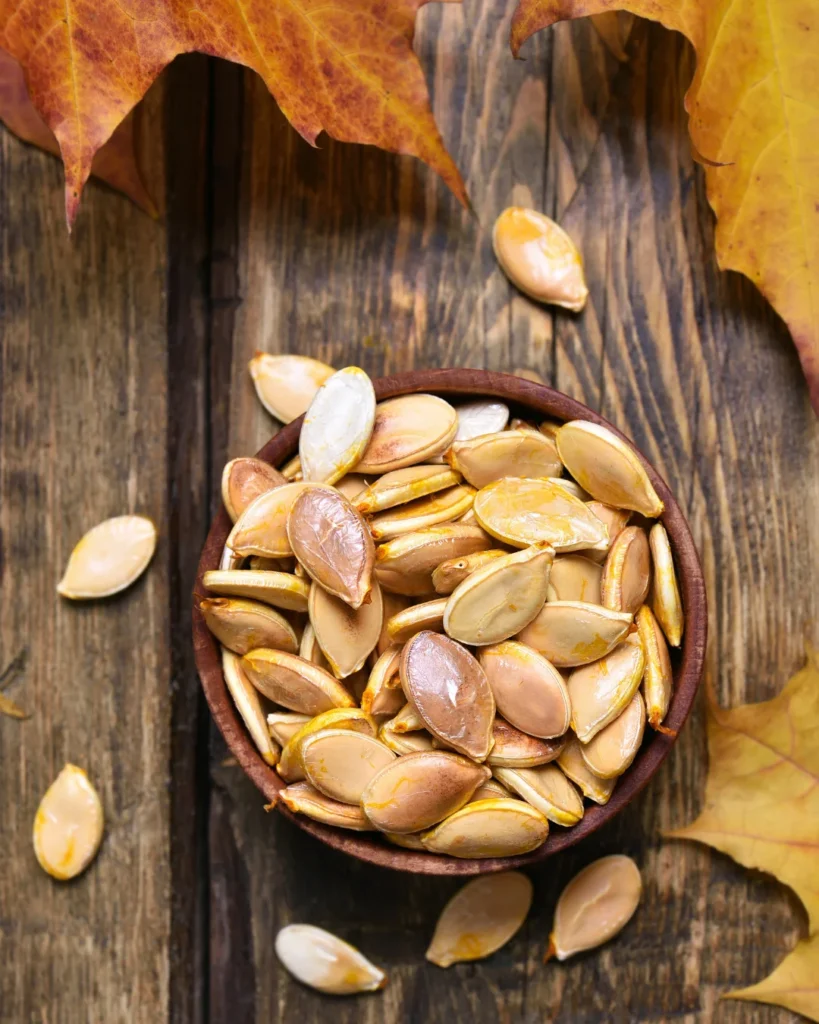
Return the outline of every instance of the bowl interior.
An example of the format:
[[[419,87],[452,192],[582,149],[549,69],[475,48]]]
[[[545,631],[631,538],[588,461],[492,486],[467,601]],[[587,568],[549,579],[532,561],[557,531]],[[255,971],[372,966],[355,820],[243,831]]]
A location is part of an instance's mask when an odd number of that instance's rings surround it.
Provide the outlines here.
[[[467,860],[407,850],[389,844],[374,833],[353,832],[327,826],[291,812],[279,803],[276,807],[300,827],[328,845],[371,863],[408,872],[442,875],[470,875],[508,869],[536,862],[577,843],[613,817],[642,790],[669,752],[690,711],[702,675],[706,636],[706,602],[702,570],[687,522],[668,487],[647,460],[643,459],[650,477],[666,507],[662,519],[668,533],[678,575],[686,620],[682,648],[671,651],[675,687],[665,723],[671,734],[646,731],[644,742],[630,769],[621,778],[608,804],[587,806],[583,820],[568,830],[552,825],[548,841],[532,853],[515,857]],[[547,418],[559,420],[583,419],[605,425],[622,436],[611,424],[582,404],[553,389],[510,375],[471,369],[446,369],[410,372],[374,381],[378,400],[416,392],[432,392],[448,398],[497,397],[510,405],[513,414],[538,421]],[[284,782],[261,758],[237,712],[224,680],[218,645],[207,628],[197,604],[207,594],[201,582],[205,571],[217,568],[232,523],[223,508],[214,519],[201,556],[194,593],[193,630],[196,664],[210,709],[232,753],[269,802],[274,801]],[[257,456],[279,467],[297,452],[301,418],[287,426],[263,447]]]

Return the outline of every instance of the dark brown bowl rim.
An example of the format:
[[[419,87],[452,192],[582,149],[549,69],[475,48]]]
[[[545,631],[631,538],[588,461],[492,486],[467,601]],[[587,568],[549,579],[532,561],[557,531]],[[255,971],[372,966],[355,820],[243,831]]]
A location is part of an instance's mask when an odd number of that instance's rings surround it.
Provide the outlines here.
[[[215,516],[200,558],[193,598],[193,636],[196,665],[210,710],[234,757],[263,794],[285,816],[329,846],[372,864],[418,874],[471,876],[534,864],[579,842],[617,815],[646,785],[667,756],[689,714],[702,678],[706,644],[707,608],[702,570],[689,526],[670,489],[649,462],[641,455],[648,473],[666,508],[661,518],[667,530],[678,573],[687,625],[675,675],[674,692],[665,723],[671,734],[655,733],[648,738],[606,805],[588,807],[581,822],[569,829],[553,828],[546,843],[531,853],[513,857],[467,860],[419,852],[388,845],[370,833],[343,831],[294,814],[275,799],[284,782],[261,758],[235,708],[224,681],[219,647],[205,624],[197,603],[208,594],[202,584],[204,572],[218,567],[231,522],[224,508]],[[561,420],[582,419],[606,426],[634,446],[619,430],[585,405],[552,388],[504,373],[473,369],[433,369],[407,372],[373,381],[378,400],[416,392],[494,397],[530,407],[539,417]],[[302,418],[286,426],[259,451],[258,457],[279,467],[296,453]]]

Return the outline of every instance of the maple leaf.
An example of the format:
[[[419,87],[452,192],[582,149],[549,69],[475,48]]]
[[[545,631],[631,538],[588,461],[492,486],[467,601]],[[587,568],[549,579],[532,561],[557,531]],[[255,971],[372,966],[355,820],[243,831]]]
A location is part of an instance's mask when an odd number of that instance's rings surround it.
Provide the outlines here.
[[[195,5],[183,0],[4,0],[0,4],[0,44],[22,65],[31,100],[58,140],[66,171],[66,211],[69,227],[76,214],[81,190],[91,171],[93,157],[167,64],[179,53],[197,51],[243,64],[258,72],[292,124],[311,145],[323,130],[336,139],[376,145],[395,152],[418,156],[434,168],[463,203],[467,203],[463,180],[442,141],[430,109],[425,79],[412,47],[415,17],[424,0],[199,0]]]
[[[708,734],[709,766],[703,811],[695,821],[684,828],[664,833],[667,837],[699,840],[729,855],[741,864],[771,873],[794,890],[807,908],[811,938],[799,944],[770,977],[755,986],[729,994],[733,997],[779,1003],[819,1020],[819,800],[819,661],[815,652],[809,650],[807,663],[773,700],[724,710],[718,707],[711,693],[708,702]]]
[[[53,133],[36,111],[29,97],[21,67],[10,55],[0,50],[0,118],[13,133],[23,140],[59,156],[59,146]],[[110,139],[94,156],[91,173],[116,189],[126,194],[140,207],[153,216],[158,212],[142,181],[136,161],[133,118],[130,114],[116,129]]]
[[[515,54],[533,33],[560,20],[621,10],[656,21],[687,36],[698,56],[696,72],[686,97],[690,132],[695,151],[704,164],[708,198],[717,218],[716,251],[720,268],[741,271],[757,285],[788,325],[800,355],[814,407],[819,413],[819,153],[816,146],[819,124],[816,84],[819,74],[819,5],[813,0],[599,0],[520,0],[512,25],[512,49]]]

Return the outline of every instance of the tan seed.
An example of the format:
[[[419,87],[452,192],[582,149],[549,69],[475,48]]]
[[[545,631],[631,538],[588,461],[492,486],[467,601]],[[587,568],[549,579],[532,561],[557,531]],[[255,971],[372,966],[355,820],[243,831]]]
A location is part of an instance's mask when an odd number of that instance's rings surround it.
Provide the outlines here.
[[[105,520],[88,531],[75,546],[71,554],[64,574],[57,586],[57,592],[62,596],[73,600],[100,599],[118,593],[133,584],[146,569],[154,553],[157,539],[156,529],[150,518],[134,515],[124,515]]]
[[[305,779],[305,771],[303,759],[304,744],[307,739],[319,732],[330,729],[335,730],[347,730],[373,737],[377,734],[376,722],[371,715],[360,709],[352,707],[330,709],[309,719],[293,732],[283,749],[276,769],[281,777],[289,783]]]
[[[299,730],[303,726],[312,720],[310,716],[291,712],[272,712],[267,715],[268,729],[272,738],[281,746],[285,747],[289,741]]]
[[[424,846],[432,852],[468,859],[514,856],[530,852],[543,844],[548,837],[549,827],[546,817],[524,801],[511,799],[491,799],[470,803],[421,836]]]
[[[437,922],[432,941],[426,953],[426,959],[445,969],[454,963],[482,959],[494,953],[508,942],[522,926],[529,912],[533,895],[532,883],[525,875],[513,871],[474,879],[465,885],[449,900]]]
[[[520,632],[517,639],[540,652],[556,667],[569,667],[588,664],[607,655],[628,632],[632,621],[632,614],[612,611],[601,606],[576,602],[551,602],[546,604],[534,620]]]
[[[347,367],[331,375],[316,393],[305,415],[299,441],[299,452],[304,479],[333,485],[358,463],[372,436],[375,417],[375,396],[372,384],[366,373],[358,367]]]
[[[103,811],[99,796],[83,770],[72,764],[66,764],[44,795],[36,813],[33,831],[34,850],[41,867],[56,880],[67,880],[75,877],[86,869],[97,853],[103,834]]]
[[[556,436],[557,431],[562,424],[561,422],[549,419],[544,419],[539,425],[539,429],[541,433],[553,440]]]
[[[398,713],[391,719],[390,726],[391,730],[397,734],[403,734],[415,731],[420,731],[424,729],[424,721],[420,716],[416,707],[413,702],[407,701]]]
[[[292,574],[272,571],[232,570],[210,570],[203,575],[203,583],[205,588],[219,595],[235,597],[259,601],[292,611],[301,612],[306,611],[310,588],[309,583]]]
[[[395,753],[400,755],[433,750],[432,740],[429,734],[424,730],[402,733],[396,732],[391,728],[393,720],[389,720],[382,725],[378,732],[379,739]]]
[[[307,780],[317,789],[332,799],[358,805],[364,791],[372,779],[385,767],[396,759],[396,755],[377,739],[364,733],[341,729],[323,729],[306,738],[302,744],[302,760]]]
[[[636,621],[640,640],[645,657],[645,667],[643,681],[643,691],[648,721],[652,728],[658,729],[664,719],[668,709],[673,687],[673,675],[666,640],[661,628],[650,608],[645,605],[637,612]]]
[[[258,692],[248,679],[241,665],[240,658],[232,651],[222,648],[222,665],[225,682],[239,713],[259,752],[267,764],[274,766],[279,759],[279,751],[271,738]]]
[[[312,624],[308,622],[305,626],[300,641],[298,653],[300,657],[319,666],[324,669],[329,670],[329,664],[322,651],[315,634]]]
[[[287,533],[290,544],[299,561],[310,577],[324,589],[355,609],[360,608],[370,590],[375,557],[375,548],[367,525],[362,516],[343,495],[330,488],[312,487],[300,493],[291,506],[287,521]]]
[[[475,491],[471,487],[459,485],[431,495],[414,500],[395,509],[390,509],[375,516],[370,523],[371,534],[378,540],[385,540],[432,526],[455,520],[472,507]]]
[[[343,685],[323,669],[294,655],[269,649],[259,649],[244,656],[241,665],[253,685],[272,701],[290,710],[313,716],[336,707],[354,707],[354,701]]]
[[[357,466],[358,472],[380,474],[422,462],[446,449],[454,437],[457,427],[457,415],[452,405],[437,397],[425,393],[398,397],[382,402],[377,406],[372,437]]]
[[[477,760],[485,760],[491,746],[495,703],[486,677],[477,660],[463,647],[449,638],[424,630],[412,638],[404,647],[400,669],[401,681],[405,693],[414,703],[428,730],[436,737],[459,752]]]
[[[334,372],[333,368],[315,359],[298,355],[273,355],[258,351],[249,363],[249,370],[259,399],[266,410],[283,423],[288,423],[300,416],[306,411],[319,388]]]
[[[459,584],[473,572],[497,558],[507,555],[507,551],[503,549],[491,549],[484,551],[479,551],[471,555],[449,559],[441,564],[433,571],[432,582],[436,592],[445,595],[451,594]]]
[[[310,925],[294,924],[285,927],[277,934],[275,947],[277,956],[289,972],[303,983],[323,992],[336,995],[344,995],[378,990],[386,984],[385,973],[371,963],[357,950],[330,933]]]
[[[580,549],[608,547],[606,527],[589,511],[584,503],[551,480],[510,477],[498,480],[481,489],[476,496],[473,506],[476,517],[483,528],[497,539],[517,547],[527,547],[540,541],[546,541],[559,552],[568,552]]]
[[[391,645],[380,654],[371,671],[360,701],[362,709],[372,714],[386,714],[393,715],[401,709],[406,701],[400,684],[399,669],[402,649],[401,645]]]
[[[635,614],[647,597],[651,578],[651,559],[648,539],[643,529],[634,526],[624,528],[610,548],[603,570],[601,585],[602,605],[616,611],[623,611]]]
[[[449,488],[460,483],[460,475],[446,466],[438,465],[416,465],[392,471],[378,478],[375,482],[359,493],[354,503],[360,512],[370,514],[394,507]]]
[[[582,746],[582,755],[588,767],[594,774],[603,779],[615,778],[623,774],[633,761],[642,742],[646,718],[644,702],[638,690],[621,714],[593,737],[588,743]]]
[[[577,824],[583,818],[584,808],[582,798],[577,790],[556,765],[546,764],[535,768],[494,768],[493,773],[508,788],[515,792],[552,822],[567,827]]]
[[[302,480],[303,476],[301,468],[301,462],[300,458],[297,454],[281,467],[280,471],[286,480],[293,482]]]
[[[601,586],[602,568],[591,559],[579,554],[569,554],[556,557],[551,569],[547,594],[547,602],[562,601],[581,602],[589,604],[601,604]]]
[[[551,564],[554,558],[554,550],[547,544],[538,544],[528,548],[491,561],[483,567],[475,571],[459,584],[446,601],[443,624],[447,634],[463,643],[480,646],[497,643],[514,635],[530,623],[543,607],[545,602]]]
[[[380,545],[376,551],[376,574],[379,581],[389,589],[411,596],[420,596],[435,592],[432,583],[432,573],[442,562],[487,549],[491,546],[491,540],[480,526],[465,524],[450,524],[442,526],[435,526],[396,538]]]
[[[553,932],[550,938],[549,952],[562,961],[579,952],[600,946],[622,930],[633,915],[639,903],[642,889],[640,874],[633,860],[623,855],[613,855],[595,861],[576,875],[563,891],[556,907]]]
[[[538,652],[519,642],[507,641],[500,644],[483,648],[480,653],[480,661],[493,692],[498,710],[510,724],[532,736],[544,739],[552,739],[563,736],[570,726],[571,707],[565,682],[556,668]]]
[[[314,583],[309,595],[309,616],[318,642],[334,673],[340,678],[346,678],[361,668],[369,655],[375,648],[381,632],[383,617],[383,609],[380,587],[374,582],[370,592],[370,601],[355,609]]]
[[[355,473],[347,473],[344,477],[335,484],[335,489],[357,507],[356,500],[362,496],[366,491],[369,485],[369,480],[362,475]]]
[[[298,649],[298,642],[293,628],[285,618],[268,605],[257,601],[229,598],[210,598],[202,600],[199,606],[209,630],[229,650],[242,655],[255,648],[270,647],[296,653]]]
[[[581,256],[572,240],[553,220],[535,210],[519,207],[508,207],[496,220],[493,232],[493,247],[499,264],[514,285],[536,301],[561,306],[575,312],[582,310],[588,295]]]
[[[455,441],[446,453],[445,457],[450,466],[462,474],[473,487],[482,488],[494,481],[506,477],[553,477],[561,474],[562,468],[555,444],[536,430],[511,430],[481,436],[465,441]]]
[[[604,563],[611,546],[630,520],[633,512],[595,501],[587,501],[587,507],[608,529],[609,540],[608,549],[602,550],[586,551],[586,555],[590,560],[600,563]]]
[[[661,523],[657,523],[651,529],[649,538],[654,570],[654,583],[651,598],[651,606],[664,631],[670,645],[676,647],[680,645],[684,628],[684,615],[670,546],[667,532]]]
[[[628,642],[622,642],[610,654],[598,661],[574,670],[569,677],[567,686],[572,707],[572,726],[581,742],[587,743],[620,714],[631,700],[641,681],[645,663],[642,647]]]
[[[575,480],[597,501],[638,512],[651,518],[661,515],[664,507],[640,458],[630,446],[606,427],[583,420],[575,420],[563,425],[557,433],[556,441],[561,460]]]
[[[488,799],[495,799],[499,798],[512,799],[516,797],[504,786],[493,778],[481,784],[476,790],[471,798],[471,802]]]
[[[443,623],[444,613],[447,603],[445,597],[435,600],[418,604],[399,612],[389,620],[387,627],[391,640],[397,644],[402,644],[422,630],[430,630],[434,632],[443,632]]]
[[[361,797],[361,806],[368,819],[381,831],[403,834],[421,831],[440,821],[465,805],[478,785],[490,777],[489,770],[453,753],[441,751],[423,751],[398,757],[381,770],[372,780]]]
[[[232,459],[224,467],[221,484],[223,502],[232,522],[236,521],[244,510],[261,494],[285,483],[285,479],[281,473],[269,464],[259,459],[248,457]]]
[[[562,749],[563,739],[545,740],[531,736],[515,728],[500,717],[496,717],[493,727],[493,745],[486,762],[492,767],[527,768],[546,764],[556,759]]]
[[[566,744],[557,759],[557,764],[568,778],[577,785],[585,797],[600,805],[605,805],[609,800],[616,784],[616,778],[608,779],[602,779],[592,773],[587,766],[582,754],[583,746],[574,735],[570,735]]]
[[[288,483],[262,494],[246,507],[235,524],[227,540],[227,546],[240,555],[248,556],[253,555],[277,558],[292,556],[293,552],[287,533],[288,516],[292,505],[304,490],[317,486],[303,481]]]
[[[394,615],[410,606],[410,602],[408,598],[401,595],[394,594],[382,588],[383,618],[382,631],[377,645],[376,652],[379,656],[388,648],[393,646],[387,628],[388,622]]]
[[[293,813],[299,813],[324,824],[356,831],[373,831],[373,827],[364,814],[360,807],[331,799],[318,791],[306,781],[300,781],[288,785],[279,792],[279,801]]]

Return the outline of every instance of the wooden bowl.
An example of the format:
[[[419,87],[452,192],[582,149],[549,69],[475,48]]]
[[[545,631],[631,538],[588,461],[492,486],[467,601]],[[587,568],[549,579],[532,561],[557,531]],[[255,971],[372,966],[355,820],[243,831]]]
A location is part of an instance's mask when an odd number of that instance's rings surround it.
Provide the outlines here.
[[[706,598],[701,566],[687,522],[669,488],[647,460],[643,459],[650,477],[666,507],[662,519],[668,533],[678,573],[685,613],[685,631],[681,650],[671,652],[675,682],[673,695],[665,723],[672,734],[654,733],[649,727],[640,752],[617,786],[608,805],[587,807],[583,820],[569,830],[554,826],[545,844],[530,854],[515,857],[468,860],[407,850],[389,844],[375,833],[344,831],[292,813],[279,802],[277,810],[329,846],[376,865],[418,874],[466,876],[500,871],[537,862],[575,844],[610,820],[646,786],[669,752],[690,711],[702,677],[706,640]],[[284,781],[261,758],[234,706],[223,677],[219,649],[198,608],[198,600],[208,595],[201,582],[204,572],[218,567],[231,522],[224,508],[215,517],[203,550],[194,591],[193,632],[196,664],[210,709],[233,755],[268,801],[275,801]],[[512,375],[472,369],[442,369],[407,372],[373,382],[378,400],[410,393],[429,392],[455,397],[483,396],[501,398],[519,415],[560,420],[585,419],[619,431],[588,407],[553,389]],[[258,457],[280,467],[297,452],[301,418],[285,427],[258,452]]]

